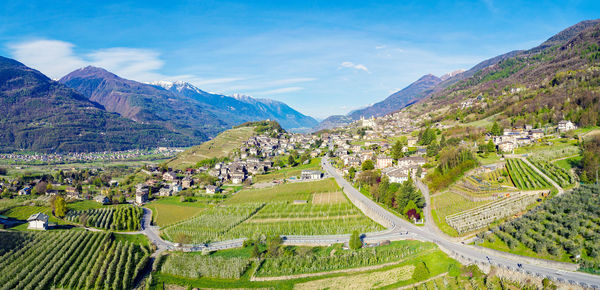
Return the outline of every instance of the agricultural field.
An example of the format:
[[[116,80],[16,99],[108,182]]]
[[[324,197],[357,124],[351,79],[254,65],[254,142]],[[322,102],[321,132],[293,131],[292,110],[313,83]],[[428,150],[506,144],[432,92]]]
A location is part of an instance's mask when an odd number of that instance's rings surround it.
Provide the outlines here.
[[[576,182],[576,177],[569,171],[571,170],[566,170],[550,162],[538,159],[530,158],[529,161],[533,164],[545,174],[553,180],[563,188],[571,186]]]
[[[597,205],[600,204],[600,188],[590,185],[582,185],[582,186],[548,200],[534,209],[522,216],[493,229],[493,234],[486,234],[483,246],[519,254],[569,262],[578,262],[582,269],[596,273],[600,273],[600,246],[597,242],[600,238],[600,211]]]
[[[490,197],[497,196],[498,193],[516,190],[507,170],[504,167],[490,172],[486,172],[478,174],[474,174],[465,176],[449,188],[451,191],[463,193],[474,198]]]
[[[288,178],[294,177],[299,178],[302,170],[320,170],[321,168],[320,163],[322,158],[312,158],[309,164],[305,164],[299,165],[295,167],[291,167],[283,168],[279,170],[266,173],[267,174],[257,175],[253,177],[253,183],[269,182],[275,180],[290,179]]]
[[[33,233],[0,232],[0,270],[3,274],[0,278],[1,289],[25,289],[66,288],[77,289],[90,288],[131,289],[136,278],[147,263],[150,252],[148,248],[127,242],[115,241],[111,233],[92,233],[84,231],[59,231],[55,232]],[[20,243],[9,242],[17,239]]]
[[[323,289],[325,285],[331,289],[374,288],[385,286],[396,287],[410,285],[420,281],[446,273],[452,269],[460,269],[460,265],[437,248],[434,244],[415,241],[398,241],[385,246],[352,250],[343,250],[340,244],[327,247],[308,247],[286,246],[275,256],[268,254],[258,261],[249,255],[253,247],[220,251],[203,256],[197,253],[170,253],[157,274],[153,274],[151,286],[164,285],[177,285],[201,288],[255,288],[286,289]],[[429,272],[421,276],[415,276],[414,272],[418,264],[425,264]],[[282,271],[274,267],[286,259],[293,262]],[[255,281],[276,276],[277,280]],[[261,245],[259,250],[263,252],[267,246]],[[219,277],[240,277],[238,278],[217,278]],[[214,268],[205,270],[210,265]],[[231,265],[225,262],[232,261]]]
[[[181,221],[186,220],[195,216],[204,210],[210,207],[203,199],[199,198],[195,201],[191,202],[181,202],[178,196],[159,198],[143,206],[152,211],[153,219],[153,223],[161,227],[165,227]]]
[[[191,219],[178,223],[168,227],[164,228],[162,232],[166,239],[181,243],[190,244],[188,243],[197,244],[215,241],[224,240],[223,236],[233,228],[247,219],[263,207],[265,203],[248,203],[241,205],[225,205],[212,208],[205,211],[200,215]]]
[[[128,206],[123,207],[112,207],[79,211],[73,210],[68,211],[65,219],[71,222],[79,224],[85,224],[85,226],[98,228],[107,230],[124,231],[137,231],[141,229],[141,219],[143,215],[143,211],[141,207]]]
[[[511,179],[517,188],[524,190],[532,190],[539,189],[550,188],[551,186],[546,180],[531,168],[523,161],[519,159],[507,159],[506,165]]]
[[[322,181],[290,183],[262,189],[249,189],[240,191],[218,206],[204,210],[194,217],[163,228],[163,235],[169,240],[194,244],[215,241],[242,238],[257,238],[261,236],[288,235],[348,234],[355,230],[362,232],[368,232],[377,231],[383,228],[365,216],[347,200],[333,179],[320,180]]]
[[[448,191],[431,196],[432,204],[432,212],[433,218],[436,224],[442,231],[451,236],[457,236],[459,235],[457,231],[446,223],[446,217],[450,215],[458,213],[483,205],[490,203],[490,201],[486,201],[474,202],[456,193]]]
[[[398,241],[388,245],[371,248],[362,248],[355,251],[343,250],[340,245],[320,248],[316,250],[307,251],[301,247],[292,247],[291,254],[287,256],[266,259],[255,273],[256,277],[282,276],[322,272],[384,264],[405,259],[405,258],[434,251],[436,247],[434,244],[415,241]]]
[[[251,263],[249,258],[233,257],[205,256],[204,255],[183,253],[172,253],[168,255],[161,268],[161,272],[171,275],[197,279],[203,277],[230,279],[239,279],[249,267]]]

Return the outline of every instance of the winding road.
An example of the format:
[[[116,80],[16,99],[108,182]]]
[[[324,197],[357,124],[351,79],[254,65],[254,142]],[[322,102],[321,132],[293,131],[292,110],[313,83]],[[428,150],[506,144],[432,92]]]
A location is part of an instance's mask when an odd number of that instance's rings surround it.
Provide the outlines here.
[[[425,185],[419,181],[415,182],[426,198],[427,202],[425,210],[426,223],[424,227],[419,227],[393,214],[359,192],[332,166],[326,156],[322,160],[322,166],[328,175],[333,177],[353,204],[359,208],[363,213],[375,221],[385,226],[386,230],[379,232],[362,234],[363,241],[371,243],[388,240],[413,239],[434,242],[444,251],[459,260],[477,264],[495,266],[543,278],[546,277],[555,281],[596,289],[600,289],[600,276],[593,275],[580,272],[567,271],[557,263],[500,252],[469,245],[443,234],[434,223],[431,214],[429,191]],[[158,227],[149,225],[152,214],[149,209],[144,209],[143,233],[154,243],[161,252],[167,249],[176,249],[186,251],[214,250],[241,247],[244,239],[225,241],[202,245],[185,245],[181,247],[160,238]],[[288,235],[282,237],[284,244],[305,245],[317,245],[349,242],[350,235],[295,236]],[[563,189],[558,187],[560,193]]]

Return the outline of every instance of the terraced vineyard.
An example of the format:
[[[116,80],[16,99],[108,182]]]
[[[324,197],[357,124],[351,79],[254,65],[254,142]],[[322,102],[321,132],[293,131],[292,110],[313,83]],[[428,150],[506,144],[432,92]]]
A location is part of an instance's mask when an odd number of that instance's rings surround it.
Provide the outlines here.
[[[367,232],[382,230],[383,228],[365,216],[347,200],[334,181],[329,179],[315,182],[307,182],[286,184],[258,190],[244,190],[229,199],[219,206],[204,211],[194,218],[164,228],[163,233],[166,239],[178,242],[196,244],[224,240],[242,238],[257,238],[263,235],[267,236],[278,235],[305,235],[348,234],[354,231]]]
[[[551,187],[551,185],[541,176],[520,159],[507,159],[506,165],[510,176],[513,182],[519,189],[528,190],[542,189]]]
[[[123,231],[121,230],[134,231],[141,230],[141,219],[143,215],[143,211],[142,208],[131,206],[125,206],[127,207],[92,209],[93,210],[74,211],[72,210],[68,212],[65,218],[69,221],[76,223],[85,223],[86,226],[110,230]]]
[[[576,180],[572,173],[549,162],[541,159],[532,157],[533,158],[529,158],[530,163],[531,162],[546,175],[556,182],[562,187],[567,187],[571,185],[576,182]]]
[[[134,281],[146,264],[150,254],[149,249],[126,242],[115,242],[110,233],[92,233],[84,231],[69,231],[67,232],[21,233],[13,232],[0,232],[0,270],[3,274],[0,278],[1,289],[34,289],[59,288],[82,289],[86,288],[125,289],[131,289]],[[19,243],[9,242],[18,239]]]

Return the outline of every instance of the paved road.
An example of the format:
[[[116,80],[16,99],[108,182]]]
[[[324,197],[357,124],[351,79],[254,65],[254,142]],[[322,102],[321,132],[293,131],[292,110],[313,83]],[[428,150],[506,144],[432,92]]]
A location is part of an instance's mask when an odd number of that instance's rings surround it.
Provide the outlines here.
[[[373,211],[381,215],[385,215],[392,223],[390,235],[399,230],[408,231],[408,235],[413,235],[420,240],[431,241],[435,243],[443,249],[462,258],[462,259],[476,263],[488,264],[514,270],[541,277],[547,277],[559,281],[583,286],[600,288],[600,277],[593,275],[577,272],[571,272],[539,265],[525,263],[524,259],[516,260],[506,258],[505,255],[494,255],[480,250],[476,247],[453,241],[444,236],[430,230],[431,226],[426,226],[422,228],[416,226],[409,222],[390,213],[377,204],[373,201],[367,198],[350,185],[329,162],[327,158],[323,158],[323,167],[329,174],[335,178],[339,185],[343,187],[344,191],[351,200],[359,200],[373,209]],[[371,217],[366,211],[365,213]]]
[[[413,239],[434,242],[444,251],[458,257],[463,261],[496,266],[540,277],[547,277],[557,281],[580,285],[585,287],[600,288],[600,277],[583,273],[566,271],[546,265],[541,266],[522,257],[504,253],[493,253],[456,241],[439,231],[433,222],[429,206],[429,192],[424,184],[417,181],[417,185],[425,195],[427,200],[426,215],[426,226],[418,227],[388,211],[362,194],[343,178],[340,174],[329,162],[325,156],[322,160],[322,165],[328,175],[333,177],[351,201],[370,218],[387,227],[385,231],[364,234],[363,241],[368,242],[374,242],[386,240]],[[178,249],[186,251],[216,250],[241,247],[245,239],[232,240],[200,245],[188,245],[178,248],[173,243],[160,239],[158,227],[150,225],[152,213],[149,209],[144,208],[143,232],[157,247],[161,252],[167,249]],[[282,236],[285,244],[320,244],[343,243],[349,241],[349,235],[297,236]]]

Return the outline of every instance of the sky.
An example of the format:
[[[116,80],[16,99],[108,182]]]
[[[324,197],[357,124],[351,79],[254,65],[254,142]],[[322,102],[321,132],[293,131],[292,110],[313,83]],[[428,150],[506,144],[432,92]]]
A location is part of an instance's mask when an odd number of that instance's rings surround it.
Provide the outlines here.
[[[127,1],[61,1],[11,0],[0,3],[0,55],[16,59],[56,80],[76,69],[89,65],[102,67],[122,77],[144,82],[161,80],[189,82],[206,91],[229,95],[236,93],[282,101],[303,113],[320,119],[335,114],[343,114],[382,100],[426,74],[440,75],[460,69],[467,69],[488,58],[514,50],[531,48],[578,21],[600,18],[600,1],[367,1]]]

